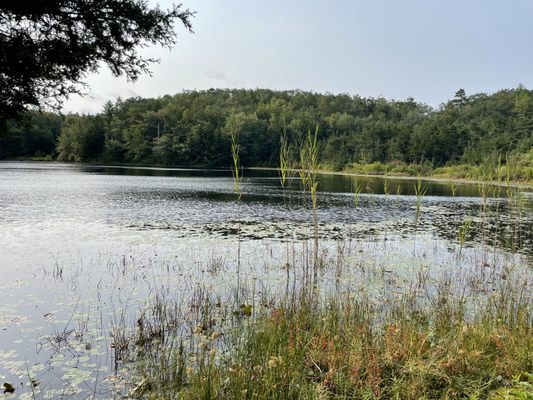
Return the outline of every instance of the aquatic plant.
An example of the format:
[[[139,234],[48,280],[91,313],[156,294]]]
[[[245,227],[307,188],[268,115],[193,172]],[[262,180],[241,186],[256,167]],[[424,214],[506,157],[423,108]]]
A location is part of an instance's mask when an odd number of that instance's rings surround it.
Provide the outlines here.
[[[287,133],[285,119],[283,122],[283,130],[280,135],[280,143],[279,170],[280,182],[283,192],[284,203],[286,204],[288,210],[290,210],[291,203],[291,199],[286,190],[290,184],[290,180],[296,169],[290,157],[290,147]],[[286,296],[289,297],[290,272],[291,266],[289,241],[287,241],[286,256],[286,262],[284,266],[286,273]],[[294,249],[294,242],[292,237],[292,253],[294,258],[295,254]],[[294,270],[294,274],[293,285],[296,285],[296,271]],[[293,260],[292,264],[294,269],[296,263]]]
[[[458,186],[454,181],[450,181],[449,184],[450,188],[452,192],[452,196],[455,197],[456,195],[457,190]]]
[[[388,196],[390,193],[390,181],[385,175],[385,178],[383,180],[383,187],[385,196]]]
[[[242,177],[240,161],[239,128],[237,122],[234,116],[230,121],[230,129],[229,129],[231,149],[232,164],[232,168],[231,168],[233,176],[234,190],[237,196],[237,200],[240,200],[242,193],[241,185]]]
[[[459,251],[459,256],[460,256],[467,237],[470,232],[472,228],[472,218],[468,217],[466,217],[459,229],[458,234],[458,238],[460,246]]]
[[[279,169],[280,181],[282,188],[285,189],[289,183],[289,179],[294,168],[291,161],[290,154],[290,147],[288,139],[286,127],[285,122],[282,133],[281,131],[280,138],[279,165]]]
[[[299,173],[301,182],[303,189],[310,195],[312,210],[313,236],[312,275],[313,279],[312,284],[313,288],[316,288],[319,263],[318,255],[319,249],[318,224],[317,204],[318,174],[319,169],[318,146],[317,138],[318,136],[318,126],[316,126],[314,134],[311,134],[311,130],[308,130],[307,134],[303,139],[300,145],[300,158]]]
[[[282,303],[266,310],[254,322],[241,328],[225,330],[223,346],[218,340],[221,336],[208,329],[197,330],[198,344],[194,354],[194,366],[184,368],[189,362],[181,347],[174,351],[181,360],[180,374],[174,379],[149,375],[143,379],[151,379],[148,393],[153,396],[169,395],[173,398],[239,399],[243,397],[260,399],[313,398],[320,396],[333,399],[356,398],[484,398],[504,391],[506,385],[516,381],[517,371],[530,371],[529,350],[533,344],[531,323],[528,319],[527,302],[512,288],[479,309],[466,320],[460,299],[452,297],[444,290],[429,297],[436,301],[423,309],[414,307],[410,296],[398,298],[384,310],[362,297],[345,296],[324,299],[318,304],[309,301],[307,296],[299,297],[299,301],[289,307]],[[165,364],[160,364],[157,371],[174,371]]]
[[[422,201],[427,192],[428,188],[427,184],[424,184],[421,177],[419,175],[418,177],[415,184],[414,185],[415,199],[416,203],[416,208],[415,219],[417,223],[418,223],[420,215],[420,209]]]
[[[362,192],[362,186],[359,182],[357,178],[358,177],[352,177],[351,184],[351,188],[353,195],[353,203],[356,209],[359,205],[361,192]]]

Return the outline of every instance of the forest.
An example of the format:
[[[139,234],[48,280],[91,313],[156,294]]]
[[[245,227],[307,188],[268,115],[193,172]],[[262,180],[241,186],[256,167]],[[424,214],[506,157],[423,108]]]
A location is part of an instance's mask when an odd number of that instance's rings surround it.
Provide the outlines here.
[[[279,91],[264,89],[212,89],[204,91],[189,91],[157,98],[133,98],[106,103],[101,112],[95,115],[67,114],[31,111],[21,120],[8,122],[0,136],[0,159],[56,159],[60,161],[207,167],[227,167],[231,164],[230,131],[235,130],[238,136],[242,165],[246,167],[254,166],[273,167],[278,165],[281,135],[287,136],[292,149],[292,156],[296,161],[298,145],[310,131],[317,132],[321,167],[330,170],[356,170],[366,165],[378,166],[374,172],[382,172],[380,168],[402,171],[409,165],[423,165],[432,168],[459,165],[477,166],[487,162],[515,160],[520,167],[520,179],[533,179],[533,92],[520,86],[514,89],[501,90],[493,94],[476,94],[467,96],[464,90],[459,90],[452,99],[435,109],[410,98],[400,101],[346,95],[322,94],[297,90]]]

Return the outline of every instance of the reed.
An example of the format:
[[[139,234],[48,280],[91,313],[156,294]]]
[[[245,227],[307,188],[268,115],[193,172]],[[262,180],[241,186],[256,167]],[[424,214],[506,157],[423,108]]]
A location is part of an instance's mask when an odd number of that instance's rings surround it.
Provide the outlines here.
[[[318,179],[319,163],[318,144],[317,140],[319,127],[317,125],[313,135],[310,129],[300,145],[300,149],[299,160],[300,158],[299,172],[301,183],[303,188],[309,195],[311,201],[313,230],[312,279],[312,290],[315,290],[318,282],[319,254],[318,216],[317,211],[317,191],[319,183]]]
[[[418,177],[415,184],[414,183],[415,201],[416,208],[415,217],[416,223],[418,223],[420,215],[421,203],[427,192],[428,188],[427,184],[424,184],[421,177],[419,175]]]
[[[239,128],[234,113],[233,113],[230,119],[230,125],[229,130],[231,147],[232,167],[233,185],[237,203],[239,203],[242,197],[242,176],[240,160]],[[239,221],[238,227],[237,260],[237,297],[241,287],[241,244],[240,219]]]
[[[285,120],[283,121],[283,130],[280,137],[279,173],[281,188],[282,186],[284,202],[288,211],[290,211],[291,203],[291,197],[287,194],[287,190],[291,182],[294,172],[296,169],[290,157],[291,149],[288,138]],[[286,271],[286,296],[289,297],[290,274],[291,266],[291,254],[289,241],[287,241],[286,256],[286,261],[284,267]],[[292,247],[293,261],[292,261],[294,277],[293,278],[293,285],[296,285],[296,274],[294,258],[294,240],[292,240]]]
[[[352,177],[351,184],[351,188],[353,196],[353,203],[355,208],[359,207],[360,200],[360,196],[362,192],[362,185],[361,185],[356,177]]]
[[[459,250],[459,257],[460,257],[467,238],[472,228],[472,218],[467,217],[464,220],[458,231],[458,239],[460,247]]]

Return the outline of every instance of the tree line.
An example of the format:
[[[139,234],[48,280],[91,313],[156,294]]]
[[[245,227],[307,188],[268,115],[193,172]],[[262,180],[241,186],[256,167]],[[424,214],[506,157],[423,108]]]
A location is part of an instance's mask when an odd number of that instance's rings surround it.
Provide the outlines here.
[[[503,154],[530,154],[533,147],[533,92],[520,86],[515,89],[502,90],[490,95],[478,94],[468,96],[460,89],[451,100],[434,109],[411,98],[400,101],[346,95],[322,94],[296,90],[291,91],[220,89],[201,91],[187,91],[171,96],[156,98],[133,98],[108,102],[97,115],[89,115],[28,112],[22,121],[10,120],[0,135],[0,159],[48,156],[59,161],[150,164],[174,166],[227,167],[231,164],[230,129],[236,129],[241,151],[241,161],[244,166],[278,166],[280,137],[284,135],[291,145],[291,155],[296,161],[298,145],[310,131],[317,133],[321,166],[333,169],[344,169],[355,163],[365,164],[375,162],[416,164],[427,163],[434,167],[462,163],[475,165]]]

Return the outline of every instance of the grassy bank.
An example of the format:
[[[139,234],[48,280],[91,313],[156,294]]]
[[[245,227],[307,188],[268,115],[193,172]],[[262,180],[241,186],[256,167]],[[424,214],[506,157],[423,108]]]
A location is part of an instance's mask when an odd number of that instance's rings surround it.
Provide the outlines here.
[[[394,163],[385,163],[377,162],[365,164],[354,163],[344,170],[344,172],[357,174],[370,175],[407,176],[420,176],[454,180],[482,181],[487,182],[509,182],[533,184],[533,149],[527,153],[504,160],[487,162],[485,165],[461,164],[451,164],[447,166],[434,168],[430,163],[416,164]],[[334,170],[325,165],[323,169],[330,170]]]
[[[338,171],[328,165],[320,165],[320,174],[332,174],[362,176],[385,176],[391,179],[397,178],[416,179],[420,177],[425,180],[472,183],[488,183],[498,185],[509,185],[517,187],[533,187],[533,151],[531,151],[510,168],[505,165],[499,167],[491,167],[467,164],[453,165],[435,168],[428,164],[381,163],[377,162],[366,164],[354,163],[344,170]],[[113,163],[108,166],[140,168],[206,168],[201,165],[183,166],[159,164],[131,163]],[[14,161],[50,162],[56,160],[50,155],[42,157],[18,158]],[[252,167],[249,169],[266,170],[277,170],[277,168],[265,167]],[[84,165],[109,165],[101,162],[83,163]]]
[[[322,301],[302,294],[292,301],[254,311],[255,318],[245,310],[239,315],[234,314],[232,323],[224,328],[214,323],[214,313],[205,302],[201,308],[204,313],[194,332],[192,346],[171,335],[164,328],[175,328],[175,315],[172,308],[158,306],[151,309],[156,313],[143,315],[136,338],[140,383],[131,391],[132,397],[202,399],[511,399],[531,399],[533,395],[533,332],[526,288],[508,288],[473,313],[468,313],[463,303],[441,293],[430,307],[419,308],[408,295],[391,304],[372,304],[364,299],[350,296]]]

